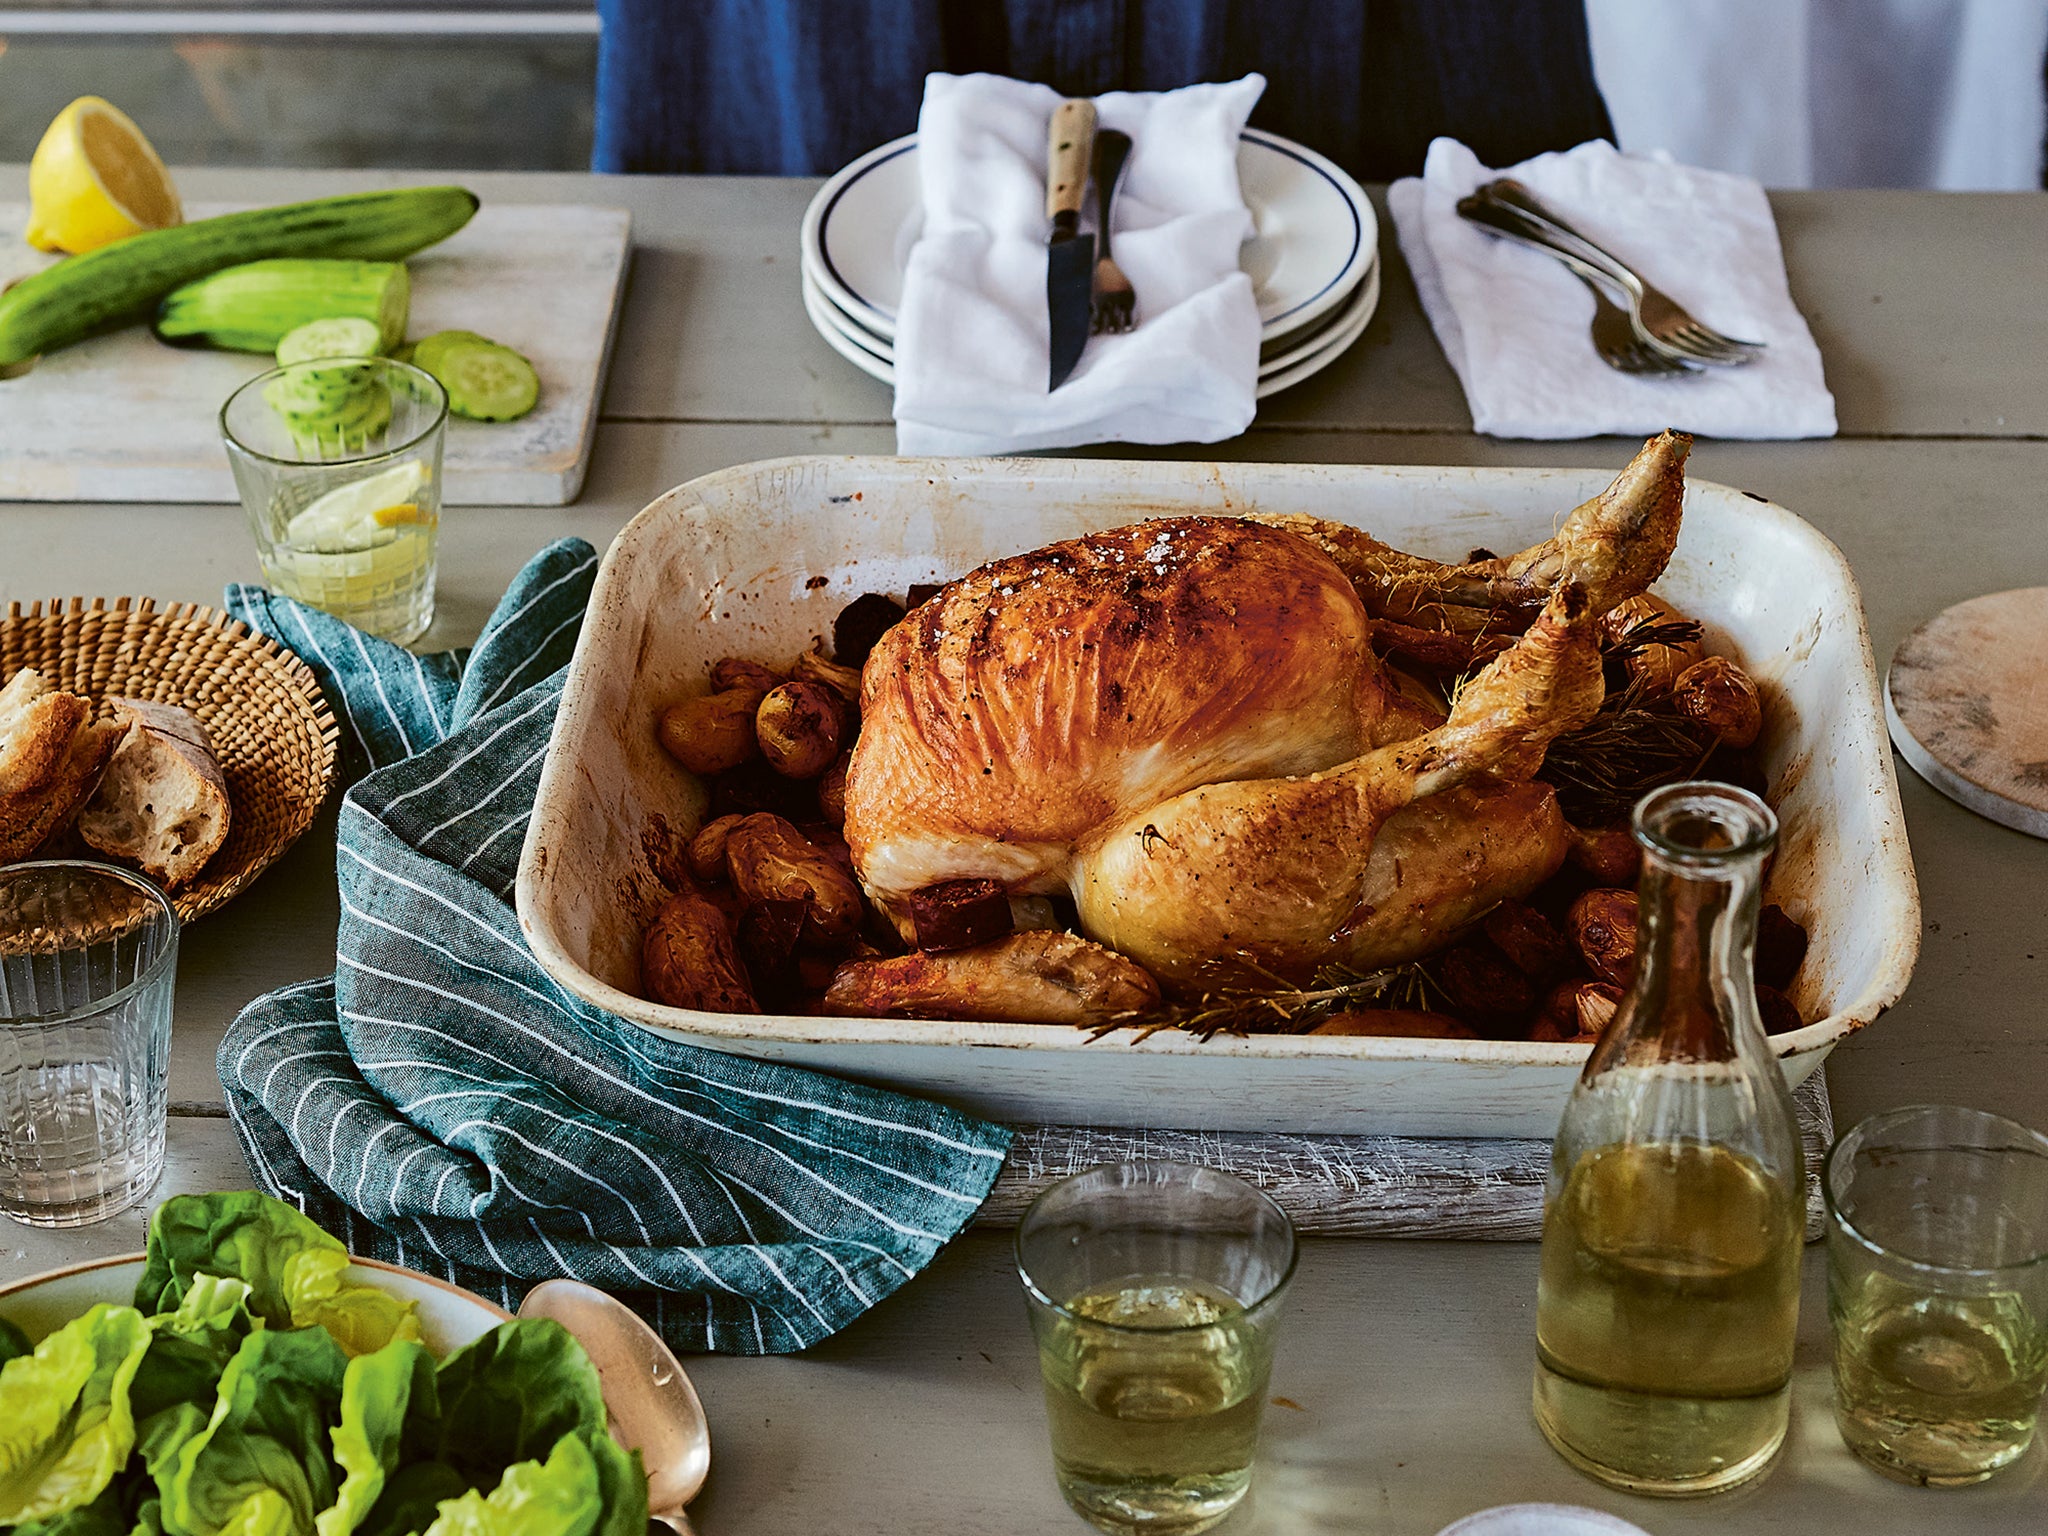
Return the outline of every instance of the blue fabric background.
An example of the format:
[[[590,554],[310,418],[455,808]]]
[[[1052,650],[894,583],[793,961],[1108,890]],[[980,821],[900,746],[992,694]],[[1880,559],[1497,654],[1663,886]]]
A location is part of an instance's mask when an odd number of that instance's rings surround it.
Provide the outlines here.
[[[602,20],[593,169],[603,172],[823,175],[886,140],[914,131],[926,73],[988,71],[1049,83],[1068,95],[1091,95],[1114,89],[1165,89],[1259,71],[1271,82],[1251,121],[1317,149],[1365,180],[1417,174],[1430,139],[1444,133],[1462,139],[1488,164],[1503,165],[1613,132],[1593,72],[1582,0],[598,0]]]

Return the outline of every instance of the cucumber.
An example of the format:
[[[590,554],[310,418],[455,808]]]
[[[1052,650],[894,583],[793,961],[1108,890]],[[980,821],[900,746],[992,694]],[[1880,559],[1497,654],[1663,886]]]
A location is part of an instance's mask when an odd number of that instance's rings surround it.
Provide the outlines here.
[[[314,319],[292,329],[276,345],[276,357],[281,366],[323,358],[367,358],[376,356],[381,349],[382,336],[376,324],[368,320],[351,317]]]
[[[531,412],[538,398],[539,380],[530,362],[517,352],[471,332],[453,331],[432,334],[415,345],[413,364],[436,377],[447,392],[451,412],[480,421],[510,421]]]
[[[0,293],[0,369],[23,363],[41,353],[146,317],[163,296],[184,283],[234,265],[278,257],[342,257],[395,262],[458,231],[474,214],[479,199],[463,188],[448,186],[356,194],[225,215],[137,235],[59,262]]]
[[[358,355],[376,355],[403,338],[409,310],[409,277],[402,263],[314,258],[280,258],[232,266],[178,287],[162,299],[153,328],[159,339],[179,345],[257,352],[277,350],[284,335],[311,321],[333,317],[353,317],[371,323],[374,341]]]

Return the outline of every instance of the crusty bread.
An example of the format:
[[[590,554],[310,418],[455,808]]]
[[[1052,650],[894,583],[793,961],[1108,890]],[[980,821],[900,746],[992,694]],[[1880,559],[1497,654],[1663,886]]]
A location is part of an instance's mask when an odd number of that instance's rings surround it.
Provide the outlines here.
[[[64,758],[55,774],[37,789],[0,797],[0,864],[26,858],[53,833],[67,824],[96,788],[124,732],[120,725],[87,723],[73,733]]]
[[[74,737],[90,715],[90,702],[81,696],[52,688],[36,670],[23,667],[0,690],[0,816],[5,814],[4,802],[11,797],[29,794],[49,784],[65,761]]]
[[[78,817],[78,832],[88,845],[104,853],[134,862],[166,889],[175,889],[196,875],[227,839],[231,815],[227,788],[205,727],[183,708],[114,697],[117,728],[126,730],[94,797]]]

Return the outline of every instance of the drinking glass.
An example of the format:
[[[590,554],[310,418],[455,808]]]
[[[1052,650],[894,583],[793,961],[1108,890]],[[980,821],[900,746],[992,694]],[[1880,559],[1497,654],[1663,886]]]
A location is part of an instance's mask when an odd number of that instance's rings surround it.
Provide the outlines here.
[[[1058,1485],[1070,1506],[1098,1528],[1114,1533],[1193,1533],[1217,1523],[1241,1500],[1249,1486],[1280,1311],[1298,1252],[1293,1226],[1273,1200],[1240,1179],[1209,1169],[1173,1162],[1135,1162],[1095,1168],[1053,1184],[1035,1200],[1018,1228],[1015,1249],[1039,1352]]]
[[[2021,1456],[2031,1444],[2048,1371],[2048,1138],[1997,1115],[1952,1106],[1913,1106],[1869,1117],[1838,1140],[1825,1165],[1836,1420],[1850,1450],[1882,1473],[1923,1486],[1958,1486],[1983,1480]]]
[[[167,1066],[179,921],[163,892],[142,877],[112,866],[81,861],[43,861],[0,868],[0,1213],[36,1227],[77,1227],[114,1215],[147,1196],[162,1172],[166,1129]]]
[[[302,361],[261,375],[235,391],[221,411],[222,436],[266,580],[273,588],[385,639],[404,645],[425,631],[433,617],[446,402],[443,386],[427,372],[387,358]],[[326,416],[291,414],[285,407],[337,396],[347,402]]]

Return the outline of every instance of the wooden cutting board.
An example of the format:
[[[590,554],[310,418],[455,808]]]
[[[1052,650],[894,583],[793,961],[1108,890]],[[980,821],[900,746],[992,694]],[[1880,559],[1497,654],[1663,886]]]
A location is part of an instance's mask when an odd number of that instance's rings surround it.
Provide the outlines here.
[[[1887,680],[1887,718],[1894,744],[1913,769],[1946,795],[1991,820],[2048,839],[2048,681],[2042,671],[2048,653],[2048,586],[1994,593],[1950,607],[1915,630],[1895,651]]]
[[[542,382],[538,407],[516,423],[484,424],[451,418],[445,446],[446,501],[451,504],[561,505],[576,499],[587,470],[630,251],[630,213],[611,207],[486,204],[460,233],[408,260],[412,283],[411,338],[444,329],[470,329],[512,346],[532,359]],[[26,377],[0,381],[0,500],[126,502],[234,502],[237,497],[219,438],[218,411],[235,387],[273,364],[259,356],[170,348],[136,326],[46,355]],[[27,205],[0,202],[0,287],[50,261],[22,243]],[[187,209],[193,219],[246,205],[198,204]]]

